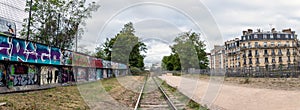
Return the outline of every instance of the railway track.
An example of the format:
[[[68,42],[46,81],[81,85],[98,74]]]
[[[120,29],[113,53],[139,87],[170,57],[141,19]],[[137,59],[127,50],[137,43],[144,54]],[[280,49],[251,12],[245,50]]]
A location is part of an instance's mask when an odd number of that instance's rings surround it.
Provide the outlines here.
[[[135,106],[134,110],[156,110],[154,109],[161,110],[177,110],[176,106],[173,103],[168,95],[167,95],[165,90],[160,86],[158,84],[155,79],[156,78],[151,77],[147,77],[149,78],[146,78],[145,82],[141,90],[137,101]]]

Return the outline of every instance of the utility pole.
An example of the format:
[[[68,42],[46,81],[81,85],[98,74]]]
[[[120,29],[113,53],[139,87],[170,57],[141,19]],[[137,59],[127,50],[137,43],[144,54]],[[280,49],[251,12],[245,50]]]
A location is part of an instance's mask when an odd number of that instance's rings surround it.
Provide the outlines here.
[[[27,36],[26,40],[30,39],[29,38],[30,32],[30,24],[31,18],[32,4],[32,0],[30,0],[30,2],[29,7],[30,5],[29,12],[29,17],[27,31]]]

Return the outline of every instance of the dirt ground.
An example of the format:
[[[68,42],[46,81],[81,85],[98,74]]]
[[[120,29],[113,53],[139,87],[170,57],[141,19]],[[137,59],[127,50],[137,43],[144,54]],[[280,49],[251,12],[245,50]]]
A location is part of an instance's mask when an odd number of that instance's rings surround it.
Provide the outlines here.
[[[195,76],[186,76],[182,77],[176,76],[162,76],[161,78],[174,87],[176,87],[184,94],[196,100],[200,103],[206,103],[206,99],[210,101],[212,98],[212,103],[207,103],[223,109],[232,110],[300,110],[300,105],[299,98],[300,100],[299,83],[299,79],[281,79],[275,78],[263,79],[255,78],[257,79],[233,78],[226,78],[223,84],[218,87],[213,83],[209,83],[209,77],[200,76],[202,78]],[[216,87],[218,88],[211,88],[209,87]]]
[[[284,90],[289,90],[293,91],[294,90],[300,90],[300,78],[255,78],[237,77],[224,77],[224,79],[223,83],[227,85],[242,86],[242,87],[255,88],[267,89]],[[193,79],[197,78],[200,80],[204,81],[208,81],[210,80],[210,76],[204,75],[183,75],[183,77],[189,78],[193,78]]]

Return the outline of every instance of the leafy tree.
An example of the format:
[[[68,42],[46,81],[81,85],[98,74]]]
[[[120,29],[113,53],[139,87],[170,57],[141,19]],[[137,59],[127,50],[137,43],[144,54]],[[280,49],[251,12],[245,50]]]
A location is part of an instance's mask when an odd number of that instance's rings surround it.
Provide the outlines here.
[[[79,39],[84,32],[82,26],[86,25],[85,24],[85,20],[91,17],[92,12],[97,10],[100,6],[93,2],[87,4],[85,0],[33,0],[32,7],[32,16],[30,20],[30,31],[29,29],[30,34],[29,39],[36,42],[67,49],[70,49],[73,45],[77,34]],[[27,34],[28,17],[24,21],[23,28],[20,33],[22,37],[27,38],[26,32]],[[30,4],[30,0],[29,0],[26,5],[25,11],[29,11]]]
[[[204,41],[201,41],[200,38],[200,34],[194,32],[188,31],[190,32],[184,32],[174,39],[174,42],[175,44],[169,47],[172,49],[172,54],[169,56],[165,56],[162,61],[163,64],[162,65],[165,69],[169,70],[173,70],[180,69],[177,67],[180,67],[185,70],[189,68],[199,68],[204,69],[208,67],[208,58],[206,57],[205,46]],[[178,63],[179,61],[180,59],[180,63]]]
[[[166,70],[172,71],[174,70],[176,71],[181,70],[181,66],[179,57],[177,53],[173,54],[169,55],[171,56],[164,56],[162,60],[162,68]]]
[[[145,55],[143,55],[141,54],[142,50],[145,54],[147,49],[145,44],[141,42],[139,38],[134,35],[135,29],[134,30],[133,25],[130,21],[129,23],[125,24],[121,31],[113,38],[107,38],[105,42],[102,46],[103,47],[98,48],[97,53],[98,57],[102,57],[104,59],[122,63],[128,64],[132,67],[136,67],[142,69],[144,69],[144,61]]]

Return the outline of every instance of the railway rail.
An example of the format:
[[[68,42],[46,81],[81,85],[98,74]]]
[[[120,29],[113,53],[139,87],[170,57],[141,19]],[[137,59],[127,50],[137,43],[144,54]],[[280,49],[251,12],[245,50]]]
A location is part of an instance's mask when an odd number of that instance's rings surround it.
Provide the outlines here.
[[[177,110],[176,106],[174,104],[166,93],[166,91],[159,85],[155,79],[156,78],[151,77],[147,77],[140,92],[138,99],[135,106],[134,110],[146,109],[152,109],[169,110]]]

